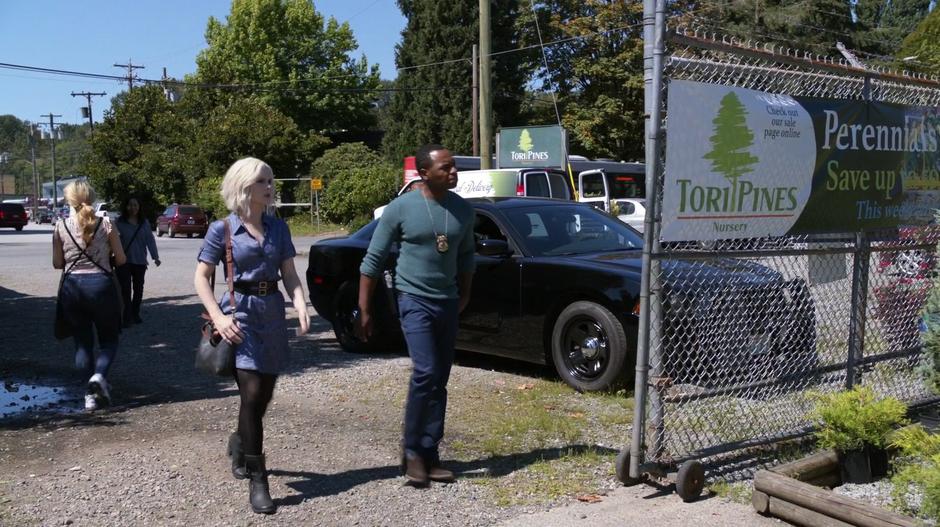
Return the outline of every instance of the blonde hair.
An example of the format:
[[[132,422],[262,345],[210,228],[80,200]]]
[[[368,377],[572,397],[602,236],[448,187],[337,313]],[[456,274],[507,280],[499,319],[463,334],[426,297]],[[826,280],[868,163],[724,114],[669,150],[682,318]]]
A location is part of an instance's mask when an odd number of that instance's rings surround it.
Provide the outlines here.
[[[250,200],[250,187],[260,174],[270,174],[273,178],[273,171],[269,165],[259,159],[251,157],[247,157],[237,161],[230,166],[223,179],[220,192],[228,210],[243,216],[247,214]]]
[[[64,189],[64,194],[66,202],[76,211],[76,216],[75,220],[80,230],[82,238],[86,245],[90,244],[94,233],[96,222],[95,210],[92,206],[96,198],[96,194],[93,188],[84,180],[78,180],[67,185]]]

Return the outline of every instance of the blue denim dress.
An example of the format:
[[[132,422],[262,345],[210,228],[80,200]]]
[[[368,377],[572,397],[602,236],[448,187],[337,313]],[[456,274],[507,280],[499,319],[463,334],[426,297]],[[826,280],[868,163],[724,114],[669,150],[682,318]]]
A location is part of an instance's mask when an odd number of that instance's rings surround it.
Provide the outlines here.
[[[265,214],[262,218],[266,236],[261,245],[248,231],[235,213],[222,220],[215,221],[210,225],[198,257],[199,261],[212,265],[221,265],[225,269],[224,221],[228,221],[231,227],[235,282],[279,281],[282,261],[296,257],[296,253],[286,222]],[[263,373],[278,374],[286,367],[289,357],[288,336],[285,315],[285,302],[282,294],[278,288],[264,296],[246,295],[236,292],[236,318],[245,337],[242,343],[236,346],[236,365],[238,369],[254,370]],[[227,287],[218,304],[225,315],[232,312]]]

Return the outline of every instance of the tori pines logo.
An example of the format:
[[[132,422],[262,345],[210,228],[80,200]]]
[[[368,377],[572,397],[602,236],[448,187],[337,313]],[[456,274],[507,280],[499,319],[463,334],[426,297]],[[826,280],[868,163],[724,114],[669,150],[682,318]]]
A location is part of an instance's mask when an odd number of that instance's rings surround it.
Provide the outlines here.
[[[748,109],[734,92],[728,92],[721,100],[715,117],[712,121],[714,134],[709,137],[711,150],[702,157],[709,161],[712,174],[720,174],[728,182],[724,184],[703,185],[699,183],[714,182],[714,178],[703,177],[703,181],[688,179],[678,179],[680,194],[679,213],[713,213],[730,214],[777,213],[796,210],[797,206],[797,187],[766,187],[757,185],[745,176],[751,174],[758,178],[760,173],[754,174],[754,165],[759,163],[759,158],[751,153],[754,143],[754,134],[747,124]]]
[[[536,151],[531,135],[528,129],[523,129],[520,134],[518,145],[518,151],[515,150],[511,151],[511,157],[513,161],[545,160],[549,159],[550,155],[548,151]]]

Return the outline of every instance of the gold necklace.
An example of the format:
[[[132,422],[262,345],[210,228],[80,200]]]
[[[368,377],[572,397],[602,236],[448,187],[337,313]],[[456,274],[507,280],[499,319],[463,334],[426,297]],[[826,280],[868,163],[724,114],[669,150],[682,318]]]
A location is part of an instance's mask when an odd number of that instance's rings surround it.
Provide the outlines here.
[[[430,209],[428,197],[424,196],[424,198],[429,217],[431,228],[435,235],[436,243],[436,248],[439,253],[445,253],[449,247],[447,236],[447,227],[449,218],[446,209],[444,209],[444,214],[445,222],[443,234],[438,234],[434,226],[434,221]]]

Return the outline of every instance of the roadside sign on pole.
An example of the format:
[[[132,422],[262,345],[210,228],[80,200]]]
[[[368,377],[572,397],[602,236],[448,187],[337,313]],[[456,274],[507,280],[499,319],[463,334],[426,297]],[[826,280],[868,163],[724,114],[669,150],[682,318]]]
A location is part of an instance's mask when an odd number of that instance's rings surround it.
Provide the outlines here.
[[[322,179],[320,178],[312,178],[310,181],[310,186],[311,190],[317,191],[322,189]]]

